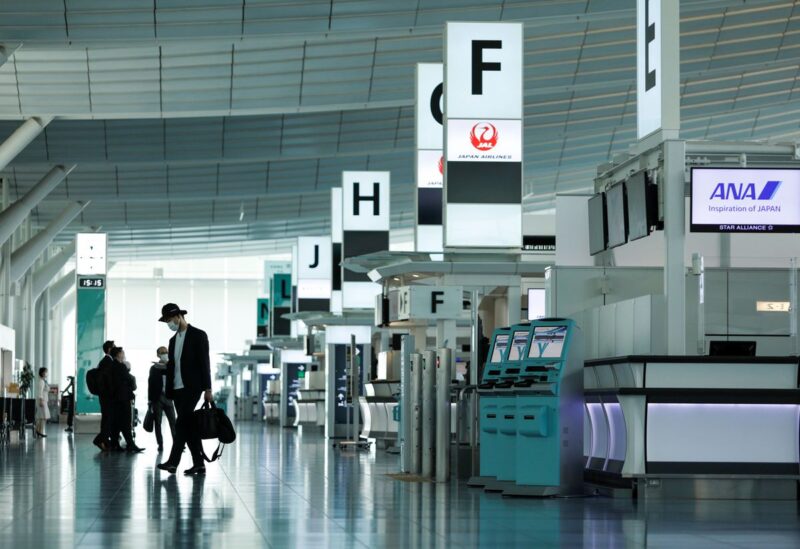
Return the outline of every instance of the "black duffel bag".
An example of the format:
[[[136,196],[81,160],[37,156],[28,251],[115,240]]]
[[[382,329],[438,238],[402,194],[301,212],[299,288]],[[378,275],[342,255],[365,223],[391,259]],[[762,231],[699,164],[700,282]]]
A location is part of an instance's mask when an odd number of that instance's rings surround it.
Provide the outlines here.
[[[206,456],[205,452],[201,449],[203,457],[207,462],[213,462],[220,458],[225,444],[229,444],[235,441],[236,435],[232,423],[222,409],[216,407],[214,403],[205,402],[200,409],[194,411],[194,417],[195,425],[201,439],[205,440],[212,439],[218,439],[220,443],[210,459]]]

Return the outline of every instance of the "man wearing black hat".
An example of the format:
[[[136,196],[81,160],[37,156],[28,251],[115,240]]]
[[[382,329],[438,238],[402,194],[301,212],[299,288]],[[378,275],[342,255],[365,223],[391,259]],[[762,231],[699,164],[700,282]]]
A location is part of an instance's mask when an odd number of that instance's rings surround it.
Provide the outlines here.
[[[165,390],[166,396],[174,401],[177,411],[176,431],[171,452],[167,461],[158,465],[159,469],[175,473],[180,462],[184,446],[188,445],[194,465],[183,473],[188,476],[206,474],[202,453],[201,440],[194,425],[193,413],[202,395],[207,403],[212,401],[209,349],[208,339],[206,333],[188,324],[185,319],[187,311],[170,302],[162,307],[162,314],[159,321],[166,323],[175,334],[169,342],[166,386]]]

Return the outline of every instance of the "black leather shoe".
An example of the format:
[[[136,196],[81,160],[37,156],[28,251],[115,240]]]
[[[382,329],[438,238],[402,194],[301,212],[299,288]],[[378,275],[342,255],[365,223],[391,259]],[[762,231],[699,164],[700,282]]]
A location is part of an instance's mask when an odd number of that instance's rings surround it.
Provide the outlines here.
[[[157,464],[157,468],[161,470],[165,471],[171,474],[175,474],[177,470],[177,466],[168,463]]]
[[[193,466],[193,467],[184,471],[184,476],[205,475],[206,473],[206,468],[203,466]]]
[[[133,447],[128,447],[124,450],[128,453],[140,453],[144,451],[144,448],[142,448],[135,446],[131,446]]]

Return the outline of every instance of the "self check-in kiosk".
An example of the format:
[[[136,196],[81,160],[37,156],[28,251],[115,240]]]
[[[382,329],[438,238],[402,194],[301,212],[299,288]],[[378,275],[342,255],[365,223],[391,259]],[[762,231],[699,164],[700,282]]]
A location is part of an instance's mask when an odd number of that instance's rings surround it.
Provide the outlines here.
[[[482,382],[479,391],[481,395],[479,406],[480,426],[480,452],[481,476],[470,481],[474,485],[484,486],[487,482],[496,480],[502,459],[500,455],[497,441],[498,411],[504,397],[510,396],[501,394],[495,387],[497,383],[503,381],[501,374],[505,357],[510,341],[510,328],[502,328],[494,331],[490,346],[488,359],[483,372]]]
[[[583,344],[581,332],[571,319],[536,320],[532,326],[530,341],[518,380],[515,384],[517,425],[515,486],[504,492],[510,495],[523,495],[542,496],[583,493]]]
[[[471,485],[483,485],[488,490],[501,490],[508,495],[545,496],[582,493],[583,471],[583,343],[580,331],[572,320],[565,319],[544,319],[499,330],[494,334],[489,357],[480,388],[480,477],[472,480]],[[496,362],[502,347],[505,355],[500,362]]]

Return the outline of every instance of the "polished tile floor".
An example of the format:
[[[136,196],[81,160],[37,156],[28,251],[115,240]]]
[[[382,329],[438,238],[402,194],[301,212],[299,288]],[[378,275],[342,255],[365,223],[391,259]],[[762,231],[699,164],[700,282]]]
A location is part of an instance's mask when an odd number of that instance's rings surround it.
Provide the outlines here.
[[[382,452],[344,456],[324,441],[319,431],[295,431],[242,422],[237,442],[226,450],[221,463],[211,465],[206,479],[171,476],[153,469],[159,458],[152,435],[140,432],[137,440],[148,450],[139,456],[97,454],[89,436],[68,436],[53,425],[46,439],[0,449],[0,548],[118,547],[221,548],[271,547],[276,548],[359,547],[436,548],[467,547],[548,547],[781,548],[800,548],[800,519],[796,503],[727,501],[640,503],[599,498],[548,500],[507,499],[457,484],[444,485],[409,483],[389,479],[385,474],[396,471],[397,458]]]

